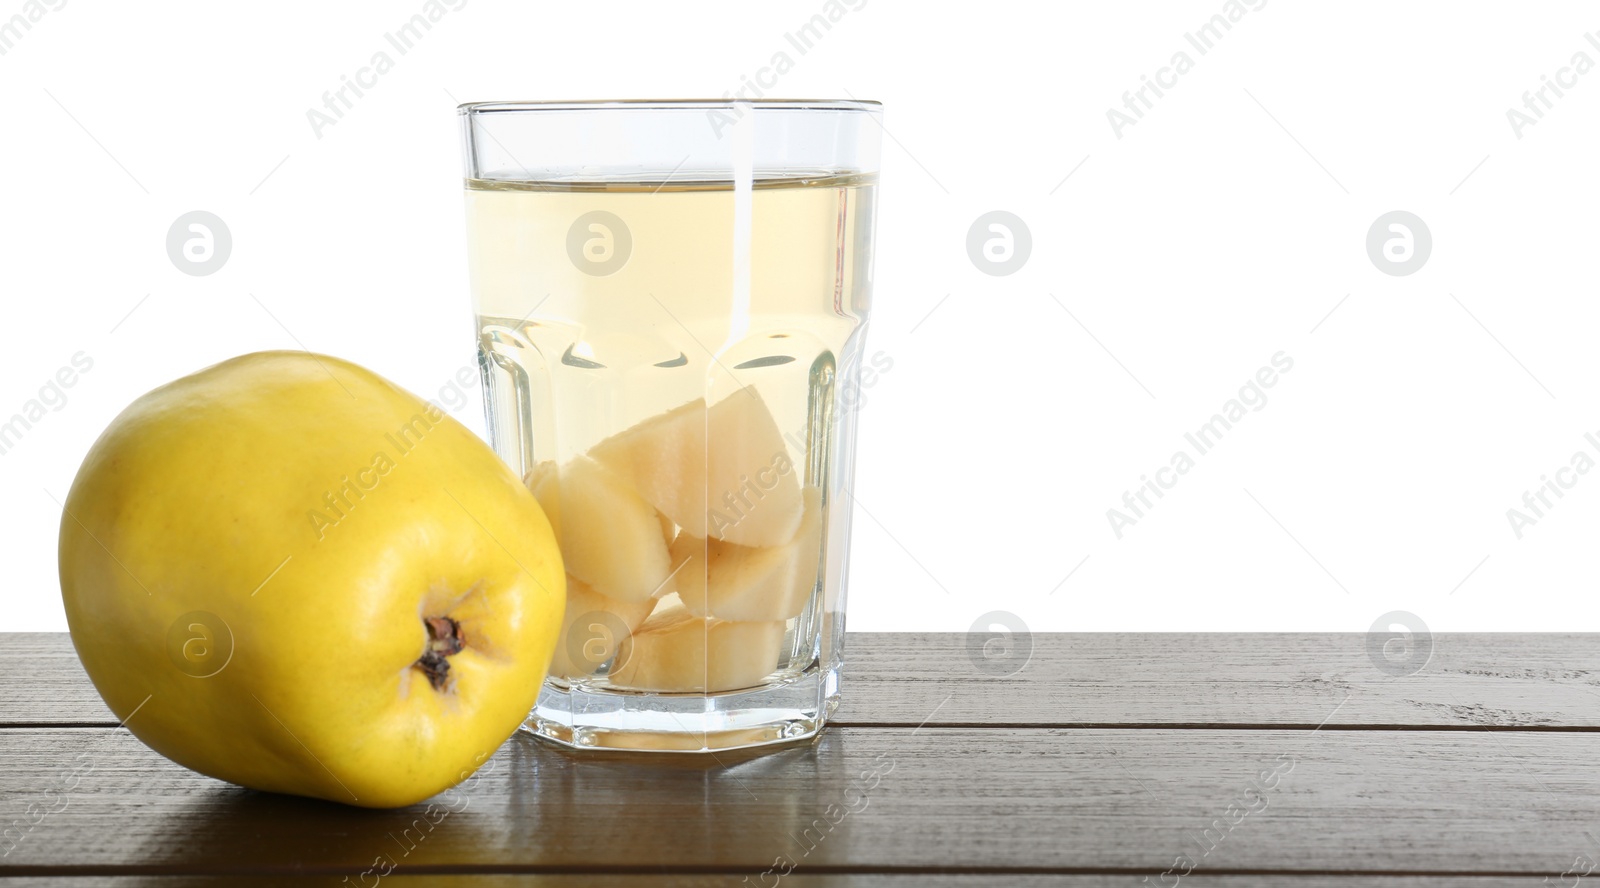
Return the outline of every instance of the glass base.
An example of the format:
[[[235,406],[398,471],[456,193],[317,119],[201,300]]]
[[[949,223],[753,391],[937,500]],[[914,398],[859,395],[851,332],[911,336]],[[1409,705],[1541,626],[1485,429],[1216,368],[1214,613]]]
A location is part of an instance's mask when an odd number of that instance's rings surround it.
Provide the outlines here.
[[[716,694],[662,694],[623,691],[577,684],[567,687],[547,682],[532,713],[521,729],[567,748],[703,753],[784,744],[811,738],[821,731],[838,702],[838,670],[813,668],[793,679],[748,690]]]

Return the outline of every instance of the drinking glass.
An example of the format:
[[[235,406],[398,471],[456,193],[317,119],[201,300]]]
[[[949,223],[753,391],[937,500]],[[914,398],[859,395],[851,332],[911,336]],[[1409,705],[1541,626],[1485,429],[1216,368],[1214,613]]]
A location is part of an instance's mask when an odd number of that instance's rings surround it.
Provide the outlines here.
[[[567,573],[567,611],[546,684],[523,729],[570,747],[689,751],[720,750],[794,741],[817,733],[838,704],[859,380],[870,302],[881,110],[874,101],[724,101],[497,102],[462,105],[468,254],[489,438],[500,456],[521,473],[555,527]]]

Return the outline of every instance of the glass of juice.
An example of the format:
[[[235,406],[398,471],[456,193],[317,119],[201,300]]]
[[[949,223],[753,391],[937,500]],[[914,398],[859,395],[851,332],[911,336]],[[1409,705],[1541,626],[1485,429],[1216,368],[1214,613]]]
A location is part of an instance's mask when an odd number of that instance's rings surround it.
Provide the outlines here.
[[[496,102],[463,105],[467,245],[489,437],[499,454],[524,477],[555,528],[568,578],[565,619],[545,686],[525,730],[575,748],[706,751],[784,743],[815,735],[838,704],[857,396],[871,296],[881,106],[871,101],[757,101]]]

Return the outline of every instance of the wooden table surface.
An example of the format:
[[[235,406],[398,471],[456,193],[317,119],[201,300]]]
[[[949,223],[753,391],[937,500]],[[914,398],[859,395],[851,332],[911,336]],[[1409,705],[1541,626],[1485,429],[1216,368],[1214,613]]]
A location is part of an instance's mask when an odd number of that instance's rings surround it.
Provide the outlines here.
[[[506,743],[476,785],[431,822],[416,808],[377,812],[244,790],[187,771],[147,749],[118,724],[94,693],[64,634],[0,635],[0,875],[25,884],[266,884],[296,873],[350,885],[777,886],[1186,885],[1380,888],[1600,883],[1600,636],[1580,634],[1434,635],[1430,659],[1416,671],[1379,668],[1360,634],[1058,634],[1033,636],[1026,660],[985,660],[956,634],[852,634],[841,710],[820,740],[763,755],[669,756],[563,752],[521,734]]]

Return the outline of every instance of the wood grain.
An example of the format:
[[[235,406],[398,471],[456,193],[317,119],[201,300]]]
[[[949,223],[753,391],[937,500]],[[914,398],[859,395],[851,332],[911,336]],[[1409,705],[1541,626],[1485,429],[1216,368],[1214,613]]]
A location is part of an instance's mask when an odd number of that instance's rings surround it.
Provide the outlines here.
[[[1027,666],[1013,676],[994,676],[973,667],[967,639],[957,634],[869,634],[847,639],[849,666],[840,724],[919,723],[938,706],[932,724],[972,724],[1149,726],[1398,727],[1472,728],[1476,727],[1600,729],[1600,634],[1435,634],[1428,663],[1415,675],[1388,675],[1373,663],[1364,634],[1097,633],[1035,635]]]
[[[0,667],[7,675],[22,676],[27,680],[6,682],[0,689],[0,727],[34,724],[66,725],[79,724],[116,724],[116,720],[101,700],[81,665],[67,633],[0,633]]]
[[[1192,856],[1201,871],[1224,874],[1529,875],[1557,877],[1581,855],[1600,856],[1600,775],[1595,738],[1586,733],[1494,731],[1349,731],[947,728],[839,728],[817,743],[742,761],[613,754],[578,757],[518,736],[501,750],[476,786],[408,810],[371,811],[237,790],[160,759],[124,731],[99,728],[0,730],[0,830],[33,804],[62,800],[0,860],[0,875],[135,873],[356,875],[385,858],[411,872],[755,875],[786,858],[808,873],[991,875],[988,885],[1027,875],[1153,876]],[[71,762],[91,764],[70,792],[61,792]],[[1276,786],[1260,774],[1277,767]]]
[[[473,875],[407,875],[397,872],[381,879],[380,884],[394,888],[437,886],[444,888],[764,888],[755,876],[731,874],[669,875],[646,874],[556,875],[501,874]],[[844,874],[810,875],[794,873],[777,883],[785,888],[990,888],[999,884],[1013,888],[1144,888],[1162,883],[1141,875],[1007,875],[1000,879],[992,874]],[[1180,880],[1188,888],[1529,888],[1545,884],[1536,876],[1371,876],[1355,877],[1324,875],[1206,875],[1195,873]],[[282,876],[169,876],[27,877],[8,880],[8,888],[213,888],[217,886],[249,887],[282,885]],[[360,885],[355,879],[345,882],[344,877],[329,876],[305,880],[311,884]],[[765,888],[778,888],[768,879]]]
[[[1328,729],[1375,727],[1473,729],[1480,726],[1541,730],[1600,730],[1600,634],[1436,634],[1430,662],[1414,676],[1393,676],[1380,671],[1369,656],[1363,634],[1040,634],[1031,638],[1031,656],[1015,675],[992,674],[1008,664],[981,660],[961,634],[853,633],[848,637],[846,679],[836,725],[929,725],[1313,727],[1326,721]],[[0,726],[109,724],[116,722],[86,679],[65,633],[5,635],[0,647],[0,670],[30,679],[0,688]],[[987,673],[974,664],[973,655],[992,670]]]

